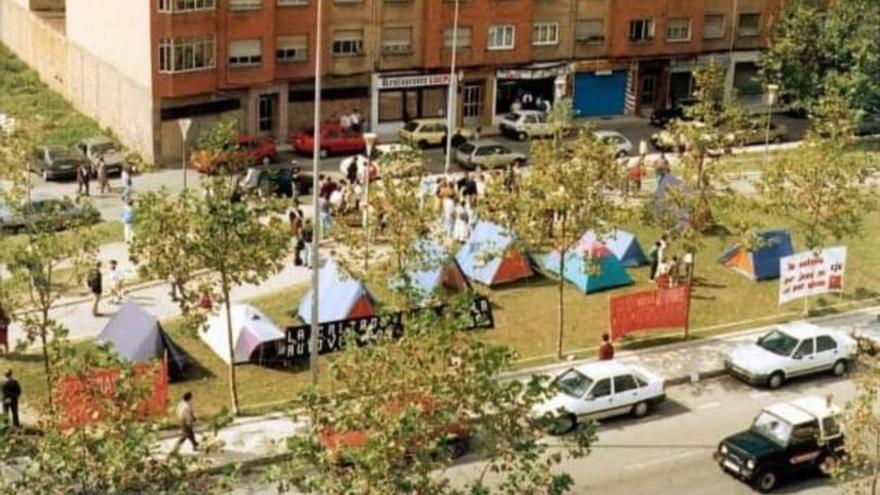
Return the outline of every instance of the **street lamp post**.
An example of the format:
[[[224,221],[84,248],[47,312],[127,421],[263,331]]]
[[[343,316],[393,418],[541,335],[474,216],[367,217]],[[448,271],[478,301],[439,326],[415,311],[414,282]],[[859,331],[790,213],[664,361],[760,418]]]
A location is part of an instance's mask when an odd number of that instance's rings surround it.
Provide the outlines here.
[[[445,150],[446,152],[444,170],[445,175],[449,176],[452,148],[451,143],[455,120],[454,116],[456,104],[456,91],[458,81],[456,77],[456,58],[457,52],[458,30],[459,12],[460,0],[455,0],[454,9],[453,31],[452,36],[451,63],[449,77],[449,85],[447,99],[447,122]]]
[[[770,135],[771,123],[772,109],[776,102],[779,90],[779,86],[775,84],[767,84],[767,118],[765,140],[765,170],[769,164],[769,151]]]
[[[318,200],[317,181],[320,161],[321,137],[321,125],[322,57],[322,0],[316,0],[316,28],[315,59],[315,82],[313,127],[314,131],[312,166],[312,180],[313,232],[312,246],[310,259],[312,274],[312,296],[309,346],[310,358],[310,372],[312,385],[317,387],[319,376],[319,261],[319,242],[321,234],[321,229],[319,223]]]
[[[366,162],[363,172],[364,188],[362,216],[362,222],[366,243],[364,251],[364,268],[365,272],[368,270],[370,234],[369,233],[369,201],[370,179],[370,171],[372,164],[372,151],[375,143],[378,137],[376,133],[364,133],[363,137],[366,147]]]
[[[183,183],[184,189],[187,189],[186,143],[189,130],[193,120],[188,118],[178,119],[179,130],[180,129],[182,145],[181,144],[182,152]]]

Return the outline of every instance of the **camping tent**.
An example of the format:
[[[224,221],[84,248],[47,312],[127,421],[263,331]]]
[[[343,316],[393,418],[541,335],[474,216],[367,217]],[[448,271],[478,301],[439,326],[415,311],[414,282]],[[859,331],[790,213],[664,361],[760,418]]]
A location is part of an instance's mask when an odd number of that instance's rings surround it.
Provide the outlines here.
[[[259,360],[260,355],[265,351],[268,357],[279,341],[285,338],[284,332],[259,310],[252,306],[245,304],[233,304],[231,308],[232,335],[234,354],[234,360],[236,364],[250,362],[255,356]],[[199,331],[199,336],[225,363],[229,364],[229,347],[226,310],[226,305],[219,307],[219,311],[208,320],[206,331]]]
[[[576,246],[566,252],[565,257],[564,278],[580,290],[587,294],[619,286],[629,285],[633,283],[620,260],[602,243],[580,241]],[[543,262],[545,268],[558,275],[560,271],[560,252],[555,250],[545,256]],[[590,268],[592,263],[597,263],[595,269]]]
[[[174,380],[182,378],[184,370],[187,364],[187,356],[172,341],[155,318],[135,303],[129,302],[121,307],[113,318],[104,328],[97,338],[98,343],[108,345],[122,358],[135,363],[146,362],[155,359],[163,359],[167,355],[169,377]]]
[[[472,231],[468,240],[460,249],[456,255],[456,260],[467,277],[488,286],[492,286],[527,278],[535,275],[529,255],[519,252],[510,250],[514,239],[500,227],[490,222],[479,222]]]
[[[335,262],[331,259],[319,270],[319,323],[371,316],[375,314],[374,299],[363,284],[359,281],[343,275]],[[298,309],[297,314],[302,321],[307,324],[311,322],[312,290],[310,289],[301,300]]]
[[[645,255],[637,239],[634,234],[621,230],[615,230],[601,236],[601,241],[621,262],[626,267],[634,267],[646,265],[650,262]],[[579,244],[591,244],[596,242],[596,235],[592,230],[588,230],[580,239]]]
[[[416,246],[421,258],[418,268],[408,272],[412,286],[419,291],[423,299],[427,299],[438,290],[443,288],[456,293],[469,288],[469,283],[461,267],[454,257],[449,257],[442,247],[435,242],[429,241],[419,241],[420,245]],[[389,285],[393,288],[402,286],[402,281],[398,278],[389,281]]]
[[[760,244],[757,250],[750,251],[738,244],[729,247],[719,258],[719,262],[739,272],[745,276],[755,281],[775,279],[780,276],[780,258],[793,254],[793,246],[788,230],[769,230],[758,233]]]

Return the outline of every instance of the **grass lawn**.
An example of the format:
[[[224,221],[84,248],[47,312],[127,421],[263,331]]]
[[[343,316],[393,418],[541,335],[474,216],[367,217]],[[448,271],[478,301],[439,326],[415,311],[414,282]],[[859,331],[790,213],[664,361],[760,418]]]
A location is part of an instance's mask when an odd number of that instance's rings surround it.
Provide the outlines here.
[[[102,133],[100,126],[93,120],[76,111],[70,103],[39,80],[37,73],[29,68],[6,47],[0,44],[0,111],[14,118],[20,122],[31,122],[39,118],[45,122],[46,127],[40,144],[48,144],[69,145],[80,139]]]

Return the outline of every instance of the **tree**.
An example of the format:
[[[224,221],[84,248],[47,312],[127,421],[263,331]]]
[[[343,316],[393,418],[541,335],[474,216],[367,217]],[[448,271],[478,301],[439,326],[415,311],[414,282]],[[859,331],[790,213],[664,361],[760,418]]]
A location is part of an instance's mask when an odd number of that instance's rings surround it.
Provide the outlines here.
[[[282,489],[297,488],[310,493],[337,494],[450,494],[531,493],[564,494],[573,484],[571,477],[557,468],[565,458],[585,456],[594,437],[593,425],[582,425],[575,434],[552,446],[539,440],[545,435],[539,423],[526,419],[533,406],[547,396],[543,381],[537,377],[528,382],[496,380],[497,374],[512,365],[515,355],[507,348],[490,344],[459,330],[469,302],[465,297],[440,319],[431,311],[422,312],[409,323],[406,336],[398,341],[380,339],[364,347],[351,346],[330,363],[330,372],[338,385],[333,391],[311,390],[298,400],[301,413],[312,420],[308,434],[287,439],[292,460],[276,469],[272,478]],[[475,444],[482,464],[475,479],[454,483],[447,472],[456,454],[461,454],[468,443]],[[470,442],[455,443],[468,437]]]
[[[220,139],[214,143],[214,151],[233,150],[218,162],[223,164],[214,175],[203,179],[204,193],[200,196],[186,190],[174,199],[165,192],[149,193],[140,198],[136,211],[135,237],[131,250],[133,259],[142,271],[165,277],[174,276],[184,280],[194,280],[202,268],[209,273],[200,278],[200,291],[187,291],[179,301],[180,308],[194,328],[199,328],[205,317],[197,308],[197,302],[203,293],[222,304],[226,313],[230,363],[228,379],[232,414],[237,415],[239,410],[236,380],[230,292],[234,286],[260,282],[281,268],[289,248],[290,236],[286,223],[278,215],[283,210],[279,201],[262,200],[246,195],[242,197],[238,188],[238,174],[245,162],[238,160],[235,143],[228,141],[235,134],[224,131],[226,124],[221,124],[219,130],[206,132],[226,135],[227,142]],[[175,228],[175,233],[168,234],[168,228]]]
[[[487,188],[486,200],[480,208],[481,216],[506,228],[516,240],[513,248],[530,252],[540,252],[549,240],[560,255],[560,270],[558,279],[557,322],[557,357],[563,358],[564,318],[564,276],[566,257],[586,230],[592,229],[600,239],[603,234],[613,230],[619,211],[616,200],[608,192],[619,185],[624,168],[613,157],[613,150],[597,139],[589,126],[581,129],[573,141],[563,141],[563,135],[567,133],[568,109],[559,103],[547,119],[555,131],[551,140],[533,142],[530,169],[517,182],[515,191],[511,191],[510,183],[494,182]],[[586,266],[587,270],[596,270],[596,266]]]
[[[120,371],[110,387],[111,393],[101,387],[83,387],[83,400],[100,405],[101,416],[99,421],[74,428],[65,427],[63,412],[52,409],[40,418],[41,435],[14,435],[4,439],[5,453],[0,447],[0,458],[8,462],[14,454],[18,462],[11,465],[0,480],[0,492],[24,495],[53,495],[60,494],[79,495],[104,494],[135,495],[146,493],[157,495],[189,495],[217,493],[222,484],[215,479],[192,477],[192,470],[204,464],[195,458],[175,455],[165,456],[154,451],[160,440],[158,426],[140,417],[139,403],[146,398],[153,380],[151,374],[138,374],[129,364],[98,350],[77,354],[68,349],[59,366],[73,377],[83,380],[94,373],[116,368]]]
[[[880,4],[872,0],[837,0],[829,3],[816,0],[798,0],[787,4],[774,30],[773,41],[763,55],[761,63],[765,80],[781,85],[782,94],[791,109],[803,112],[811,111],[830,87],[837,85],[836,79],[843,82],[843,93],[853,109],[874,110],[880,108],[880,46]]]

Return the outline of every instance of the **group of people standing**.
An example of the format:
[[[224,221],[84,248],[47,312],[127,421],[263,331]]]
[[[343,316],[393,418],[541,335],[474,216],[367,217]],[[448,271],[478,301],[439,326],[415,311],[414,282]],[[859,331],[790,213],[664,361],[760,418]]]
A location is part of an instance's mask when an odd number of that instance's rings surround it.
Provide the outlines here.
[[[667,256],[669,245],[668,235],[664,234],[654,244],[649,252],[650,268],[650,280],[654,281],[659,288],[673,288],[678,286],[683,278],[687,280],[692,276],[694,258],[692,253],[688,252],[684,254],[681,258],[677,255]]]
[[[107,194],[112,192],[109,179],[109,173],[103,157],[98,157],[97,163],[93,164],[85,161],[80,162],[76,170],[77,192],[77,197],[90,197],[90,185],[93,178],[98,182],[100,194]],[[131,169],[127,164],[122,167],[120,178],[123,188],[122,195],[123,199],[130,199],[132,194],[132,173]]]
[[[351,132],[359,134],[363,131],[363,118],[358,109],[352,109],[350,112],[342,114],[339,118],[339,124],[344,132]]]
[[[470,236],[471,231],[477,220],[477,214],[475,208],[478,202],[485,195],[486,180],[483,174],[472,175],[471,173],[466,173],[456,180],[449,178],[440,179],[437,185],[435,195],[439,204],[441,214],[442,232],[445,240],[460,243],[466,242]]]

